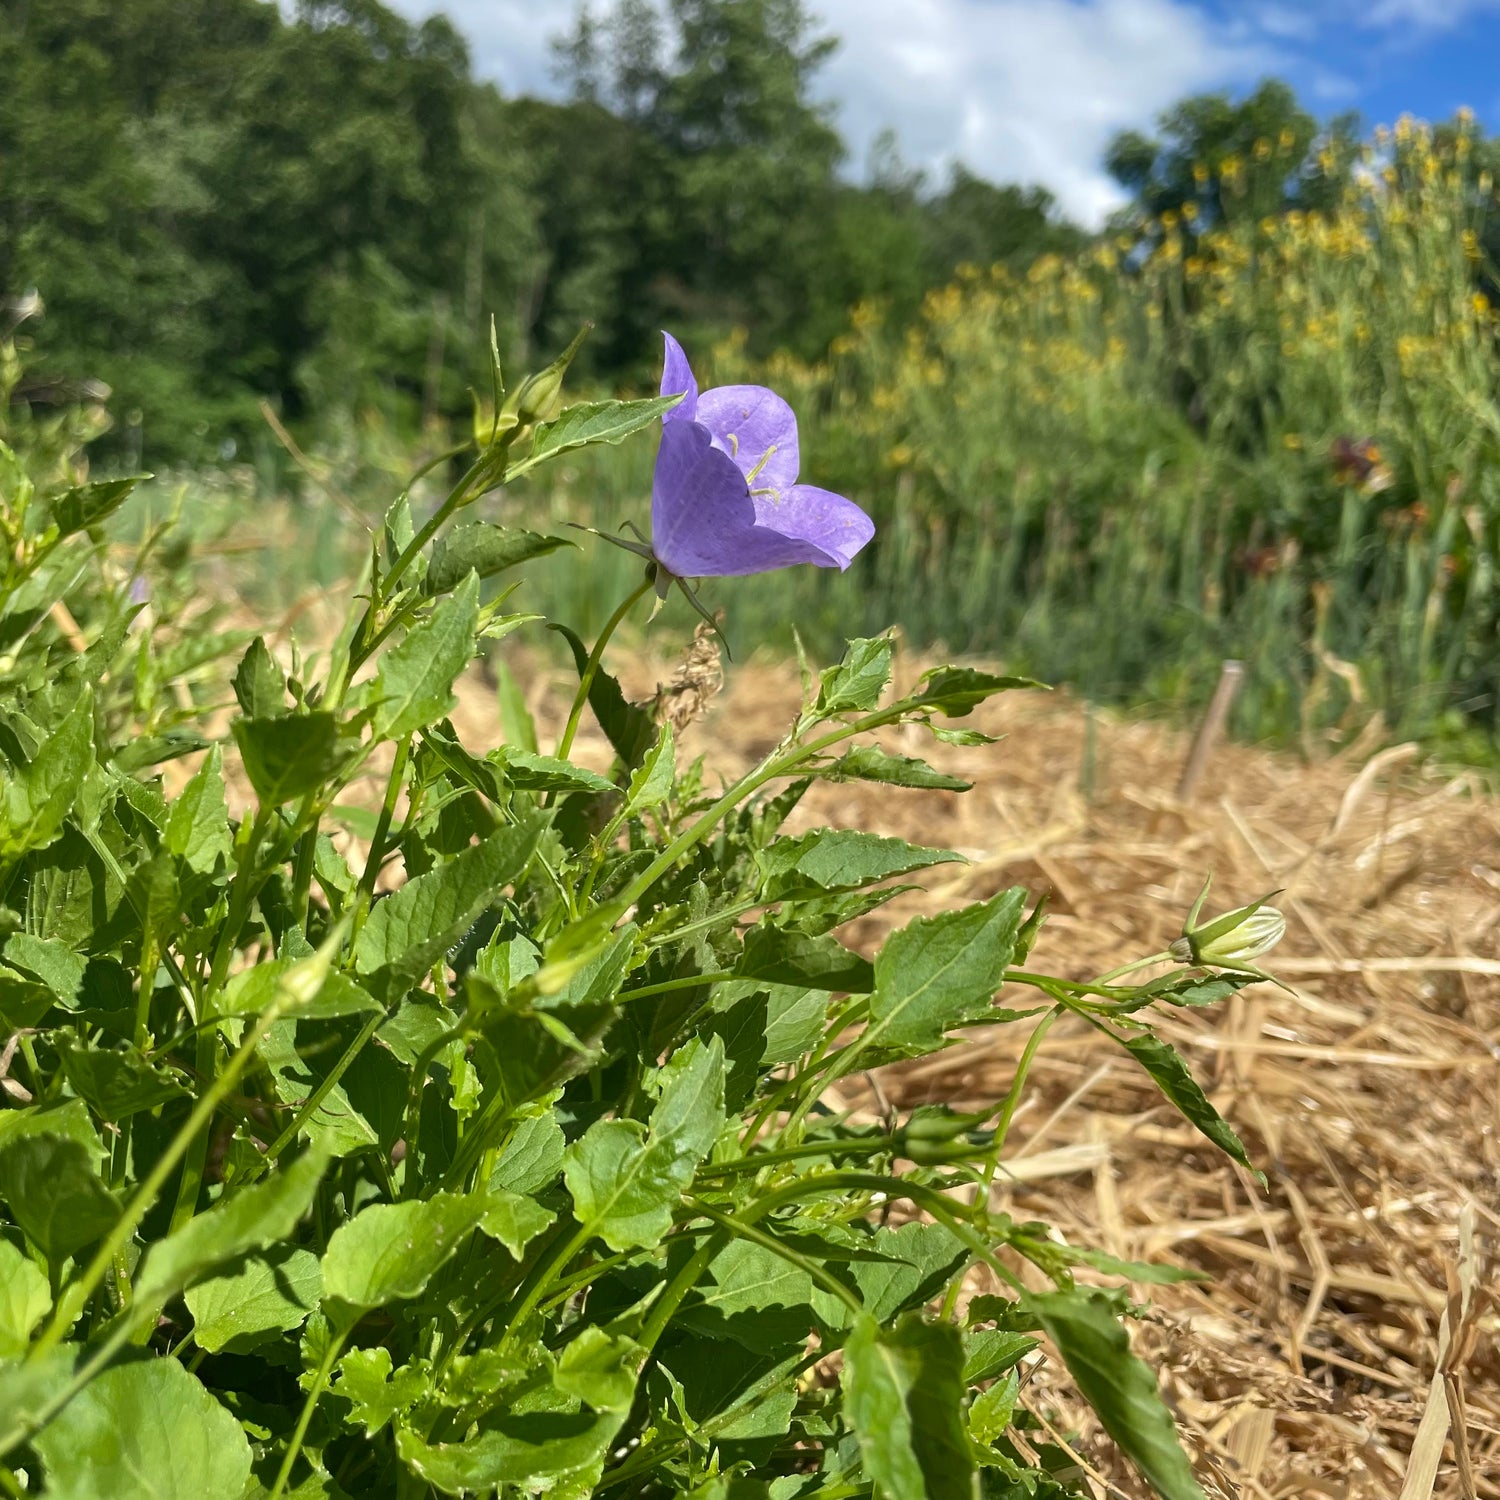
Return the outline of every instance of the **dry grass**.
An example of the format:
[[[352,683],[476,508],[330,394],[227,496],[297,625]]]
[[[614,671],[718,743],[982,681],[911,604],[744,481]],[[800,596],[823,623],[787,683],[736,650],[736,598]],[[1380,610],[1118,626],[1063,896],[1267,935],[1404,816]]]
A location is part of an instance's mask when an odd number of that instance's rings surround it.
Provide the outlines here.
[[[1263,1190],[1178,1118],[1135,1064],[1083,1027],[1052,1029],[1016,1121],[997,1208],[1050,1221],[1067,1240],[1208,1272],[1212,1281],[1156,1289],[1136,1347],[1156,1364],[1211,1494],[1265,1497],[1500,1497],[1500,1354],[1487,1251],[1500,1224],[1500,806],[1471,775],[1443,775],[1408,746],[1316,766],[1234,745],[1217,750],[1191,806],[1173,798],[1188,741],[1161,725],[1099,717],[1090,779],[1086,711],[1062,695],[1012,694],[980,710],[975,725],[1008,738],[982,750],[936,746],[917,728],[892,733],[892,748],[927,755],[975,783],[965,795],[843,785],[817,788],[798,818],[872,829],[963,850],[972,863],[844,935],[868,950],[892,922],[1018,883],[1052,893],[1052,913],[1032,963],[1070,977],[1090,977],[1171,940],[1205,872],[1213,871],[1218,909],[1283,886],[1290,931],[1273,964],[1293,992],[1258,985],[1215,1011],[1173,1011],[1160,1021],[1269,1179]],[[847,1088],[843,1104],[868,1112],[938,1100],[972,1108],[1007,1089],[1027,1028],[1015,1025]],[[762,754],[782,733],[797,690],[793,669],[757,662],[731,670],[728,689],[684,743],[728,776]],[[1069,1393],[1065,1373],[1043,1360],[1029,1375],[1029,1404],[1086,1456],[1098,1494],[1146,1494]],[[667,670],[623,659],[626,688],[645,699]],[[542,718],[555,717],[568,684],[538,676],[531,691]],[[484,699],[465,705],[476,733],[492,711]]]

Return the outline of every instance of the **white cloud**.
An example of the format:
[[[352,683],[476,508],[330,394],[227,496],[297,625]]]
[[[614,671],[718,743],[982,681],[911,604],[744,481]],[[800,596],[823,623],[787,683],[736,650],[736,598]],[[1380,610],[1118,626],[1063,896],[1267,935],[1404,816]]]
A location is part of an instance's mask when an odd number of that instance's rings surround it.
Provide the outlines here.
[[[856,153],[884,126],[895,127],[907,157],[934,168],[953,158],[998,181],[1040,182],[1054,192],[1067,214],[1097,224],[1122,197],[1100,164],[1109,139],[1121,128],[1148,127],[1157,113],[1189,92],[1247,82],[1276,63],[1272,46],[1259,35],[1231,34],[1186,0],[819,0],[816,11],[843,44],[824,74],[823,89],[841,103],[840,124]]]
[[[1051,190],[1069,216],[1097,224],[1121,198],[1100,162],[1107,144],[1121,128],[1149,127],[1156,114],[1189,92],[1244,84],[1277,67],[1290,8],[1274,2],[1229,21],[1218,21],[1190,0],[810,0],[808,8],[842,45],[819,77],[818,92],[838,105],[838,121],[858,168],[876,134],[892,127],[907,160],[941,172],[954,159],[997,181],[1040,183]],[[548,38],[569,28],[576,6],[565,0],[391,0],[407,15],[422,16],[441,6],[471,41],[476,70],[511,92],[555,93]],[[1385,0],[1389,4],[1419,5],[1422,0]]]

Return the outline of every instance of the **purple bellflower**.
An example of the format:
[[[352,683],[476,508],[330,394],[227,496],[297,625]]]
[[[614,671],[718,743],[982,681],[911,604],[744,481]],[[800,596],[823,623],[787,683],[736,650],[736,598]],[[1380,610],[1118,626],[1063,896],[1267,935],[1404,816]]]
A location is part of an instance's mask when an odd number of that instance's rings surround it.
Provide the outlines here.
[[[788,403],[767,388],[753,385],[722,386],[701,393],[683,349],[670,334],[664,334],[666,348],[661,395],[683,394],[682,402],[665,414],[653,481],[651,553],[662,570],[676,579],[754,574],[800,563],[845,569],[874,533],[873,522],[855,502],[815,486],[798,483],[800,460],[796,418]]]

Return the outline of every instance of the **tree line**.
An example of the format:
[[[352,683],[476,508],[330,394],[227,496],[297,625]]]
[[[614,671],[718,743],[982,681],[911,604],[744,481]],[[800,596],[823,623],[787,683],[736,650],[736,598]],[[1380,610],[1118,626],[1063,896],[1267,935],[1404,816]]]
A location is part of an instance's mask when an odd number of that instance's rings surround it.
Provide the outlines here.
[[[903,163],[895,138],[883,137],[860,175],[812,81],[836,43],[798,0],[618,0],[604,13],[584,6],[555,44],[562,99],[508,98],[474,75],[466,42],[444,17],[410,22],[374,0],[300,0],[288,11],[269,0],[5,0],[0,36],[0,302],[16,306],[35,288],[47,311],[27,328],[36,345],[29,394],[41,402],[101,379],[148,460],[204,457],[224,436],[256,426],[258,401],[268,398],[290,421],[375,403],[409,418],[458,412],[481,374],[479,329],[490,314],[513,361],[562,345],[585,319],[596,323],[583,368],[600,380],[645,379],[664,324],[701,343],[743,325],[756,349],[818,354],[840,330],[855,302],[878,299],[899,321],[963,262],[1017,266],[1086,242],[1042,187],[994,184],[957,165],[939,182]],[[1120,136],[1106,163],[1133,199],[1116,228],[1138,225],[1198,192],[1194,164],[1235,150],[1257,172],[1256,141],[1292,137],[1298,166],[1288,173],[1284,149],[1253,186],[1255,211],[1317,205],[1349,168],[1358,134],[1353,120],[1321,126],[1282,84],[1268,83],[1243,102],[1215,95],[1187,101],[1163,118],[1158,136]]]

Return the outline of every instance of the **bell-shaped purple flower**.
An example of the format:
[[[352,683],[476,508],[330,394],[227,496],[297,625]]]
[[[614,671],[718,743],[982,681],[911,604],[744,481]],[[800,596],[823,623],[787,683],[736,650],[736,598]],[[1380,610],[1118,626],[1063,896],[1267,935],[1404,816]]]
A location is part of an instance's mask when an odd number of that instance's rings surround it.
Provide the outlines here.
[[[661,394],[683,394],[683,400],[665,415],[653,482],[651,551],[663,571],[677,578],[748,575],[800,563],[845,569],[874,533],[873,523],[861,508],[847,498],[798,481],[800,462],[796,417],[786,402],[767,388],[750,385],[723,386],[700,393],[684,350],[670,334],[664,334],[666,349]]]

